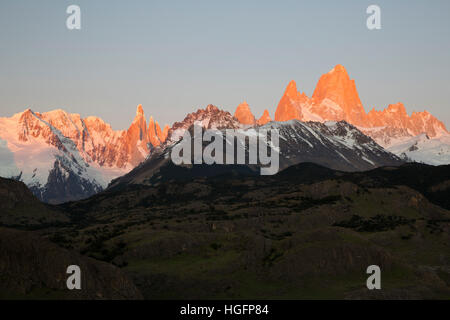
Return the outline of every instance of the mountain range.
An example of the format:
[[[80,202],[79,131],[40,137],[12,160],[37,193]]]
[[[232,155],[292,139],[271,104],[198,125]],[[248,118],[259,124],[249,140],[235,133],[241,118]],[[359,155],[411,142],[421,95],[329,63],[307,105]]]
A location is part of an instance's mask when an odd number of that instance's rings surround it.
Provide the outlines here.
[[[449,163],[450,154],[449,133],[444,124],[428,112],[413,112],[409,117],[403,104],[399,103],[389,105],[386,109],[379,111],[373,109],[366,113],[357,91],[355,81],[350,78],[345,68],[341,65],[337,65],[329,72],[321,76],[311,98],[298,90],[294,80],[289,83],[275,111],[275,121],[280,122],[296,119],[302,121],[345,121],[353,125],[367,135],[371,137],[380,145],[406,160],[416,161],[436,165]],[[254,117],[247,104],[243,103],[237,108],[235,116],[244,124],[249,124]],[[428,137],[421,143],[416,145],[417,138],[424,134]],[[415,146],[412,150],[400,148],[405,145]],[[270,119],[268,114],[266,119]]]
[[[128,130],[116,131],[108,124],[98,117],[81,118],[79,114],[70,114],[60,109],[44,113],[39,113],[28,109],[9,118],[0,118],[0,175],[4,177],[11,177],[24,182],[40,200],[51,203],[69,201],[92,195],[104,189],[112,179],[125,173],[132,169],[147,157],[151,149],[165,141],[169,130],[167,125],[162,131],[159,124],[151,118],[147,126],[142,106],[138,105],[136,116]]]
[[[127,176],[136,176],[139,170],[149,170],[150,163],[163,163],[158,160],[163,155],[167,156],[170,149],[195,122],[200,122],[205,129],[240,129],[247,130],[254,127],[275,128],[281,131],[280,154],[280,169],[302,162],[314,162],[333,169],[348,171],[360,171],[387,165],[398,165],[406,161],[414,161],[437,165],[450,163],[450,135],[443,123],[426,111],[408,115],[402,103],[393,104],[381,111],[372,110],[366,113],[358,94],[355,83],[342,65],[338,65],[329,72],[321,76],[311,98],[297,90],[297,85],[293,80],[289,83],[276,109],[273,121],[267,108],[259,119],[254,116],[247,102],[240,103],[233,115],[212,105],[187,115],[184,120],[162,128],[151,116],[147,124],[142,106],[138,105],[135,119],[127,130],[114,131],[109,124],[97,117],[82,118],[79,114],[70,114],[60,109],[43,113],[35,112],[28,109],[9,118],[0,118],[0,176],[23,181],[40,200],[50,203],[58,203],[85,198],[104,190],[113,179],[130,174],[114,182],[127,180]],[[154,172],[159,166],[149,171]]]
[[[344,121],[312,122],[303,122],[296,119],[284,122],[271,122],[259,128],[268,130],[273,129],[277,130],[279,134],[279,171],[296,164],[308,162],[314,163],[337,170],[350,171],[364,171],[383,166],[397,166],[403,163],[401,159],[380,146],[372,139],[353,126]],[[173,164],[170,158],[171,151],[182,141],[169,136],[168,140],[172,139],[174,141],[161,148],[156,148],[152,154],[142,163],[126,175],[114,180],[109,187],[113,189],[133,185],[156,185],[165,180],[187,180],[200,176],[214,176],[238,172],[239,174],[252,175],[260,174],[259,165],[201,165],[186,165],[178,166]],[[195,121],[205,124],[207,128],[211,128],[211,124],[220,123],[224,125],[213,129],[226,129],[237,124],[235,119],[229,113],[221,111],[216,107],[211,105],[204,109],[187,116],[185,120],[177,125],[178,130],[168,133],[179,137],[182,130],[191,130]],[[246,134],[236,137],[236,144],[245,148],[245,158],[249,159],[249,149],[246,140]],[[225,150],[227,144],[231,144],[230,138],[223,131],[221,144]],[[243,134],[254,127],[250,127],[242,130]],[[211,117],[219,115],[222,116],[212,121]],[[259,136],[259,130],[252,133]],[[187,170],[181,169],[182,166]]]

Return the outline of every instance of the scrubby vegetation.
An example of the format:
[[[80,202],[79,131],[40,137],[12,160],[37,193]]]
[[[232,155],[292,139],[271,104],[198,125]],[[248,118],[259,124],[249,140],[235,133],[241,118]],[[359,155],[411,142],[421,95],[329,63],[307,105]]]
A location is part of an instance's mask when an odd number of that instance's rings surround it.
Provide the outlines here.
[[[379,169],[366,173],[336,173],[327,169],[319,175],[320,167],[312,171],[310,164],[306,172],[300,166],[288,174],[268,177],[235,175],[217,178],[199,178],[183,181],[171,180],[150,186],[131,186],[118,190],[104,192],[89,199],[66,204],[53,208],[66,214],[70,219],[69,223],[39,226],[35,232],[61,246],[118,267],[131,278],[146,299],[197,299],[357,298],[380,298],[376,292],[368,292],[365,286],[367,265],[378,264],[383,271],[383,298],[450,298],[450,212],[443,206],[442,187],[447,175],[440,173],[432,178],[423,179],[428,193],[433,193],[434,182],[439,184],[434,198],[426,196],[403,174]],[[384,182],[389,174],[394,175],[389,184]]]
[[[350,219],[339,222],[332,224],[335,226],[353,229],[359,232],[378,232],[390,230],[394,230],[396,227],[404,225],[414,225],[416,219],[408,219],[401,216],[396,216],[379,214],[377,215],[366,219],[358,215],[353,215]]]

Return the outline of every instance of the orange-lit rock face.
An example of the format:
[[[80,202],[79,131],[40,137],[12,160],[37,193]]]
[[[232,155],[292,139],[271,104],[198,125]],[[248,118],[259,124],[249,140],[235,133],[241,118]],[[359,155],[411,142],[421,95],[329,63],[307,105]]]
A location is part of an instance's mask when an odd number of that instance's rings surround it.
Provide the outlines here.
[[[158,135],[161,142],[165,142],[167,138],[170,128],[169,125],[165,125],[165,126],[162,132],[161,131],[161,135]]]
[[[287,121],[293,119],[303,120],[302,110],[302,106],[309,103],[309,99],[304,93],[300,93],[297,89],[295,81],[292,80],[288,85],[283,96],[280,101],[276,110],[275,115],[275,121]]]
[[[448,132],[443,122],[440,121],[435,117],[426,111],[422,112],[415,112],[411,114],[409,129],[418,134],[426,132],[429,137],[433,137],[438,136],[442,134],[448,133]]]
[[[377,111],[373,109],[367,114],[368,123],[368,127],[381,127],[385,126],[389,127],[406,129],[411,135],[417,135],[425,132],[430,138],[447,133],[447,131],[444,124],[436,118],[426,111],[422,112],[415,112],[410,116],[408,115],[404,106],[402,103],[390,104],[387,108],[381,111]]]
[[[255,118],[250,109],[249,105],[245,101],[239,105],[236,110],[234,116],[240,123],[247,125],[254,125],[256,122]]]
[[[270,117],[269,112],[267,109],[265,109],[263,115],[258,119],[257,124],[261,126],[267,123],[272,121]]]
[[[351,80],[345,68],[340,65],[338,65],[328,73],[323,75],[319,80],[312,97],[313,101],[312,112],[327,120],[345,120],[350,123],[363,126],[365,123],[365,112],[356,89],[355,80]]]
[[[401,102],[396,104],[391,104],[385,109],[381,111],[377,111],[373,109],[368,113],[367,118],[367,127],[376,127],[387,126],[400,127],[407,128],[408,124],[409,117],[403,104]]]
[[[127,131],[126,144],[125,146],[128,152],[129,156],[129,162],[134,166],[140,163],[143,159],[144,154],[149,152],[148,147],[148,141],[147,126],[144,113],[141,105],[139,105],[137,109],[136,116],[133,122]]]
[[[381,111],[372,110],[366,114],[358,94],[354,80],[351,80],[344,66],[338,65],[329,72],[321,77],[310,100],[304,93],[298,92],[295,82],[291,81],[279,103],[275,115],[275,121],[287,121],[293,119],[305,121],[326,121],[330,120],[337,121],[343,120],[362,128],[375,128],[386,127],[385,134],[394,133],[406,135],[417,135],[425,132],[430,138],[449,133],[443,123],[427,112],[415,112],[410,117],[402,103],[393,104]],[[373,131],[366,131],[370,136]]]
[[[126,131],[115,131],[100,118],[91,116],[83,119],[77,114],[70,114],[62,110],[58,110],[42,113],[34,113],[30,110],[24,111],[18,119],[21,129],[19,135],[20,140],[27,141],[31,136],[35,137],[41,136],[49,144],[60,148],[64,148],[57,136],[48,126],[43,125],[40,119],[50,124],[64,136],[72,140],[87,163],[94,162],[102,166],[122,168],[138,165],[150,153],[149,142],[155,146],[166,140],[169,129],[167,125],[162,132],[158,124],[151,117],[149,127],[147,128],[143,107],[139,105],[133,122]]]
[[[151,144],[156,147],[157,145],[158,147],[161,143],[160,137],[162,134],[160,127],[158,123],[159,122],[154,121],[153,117],[150,117],[149,123],[148,134],[148,139]]]

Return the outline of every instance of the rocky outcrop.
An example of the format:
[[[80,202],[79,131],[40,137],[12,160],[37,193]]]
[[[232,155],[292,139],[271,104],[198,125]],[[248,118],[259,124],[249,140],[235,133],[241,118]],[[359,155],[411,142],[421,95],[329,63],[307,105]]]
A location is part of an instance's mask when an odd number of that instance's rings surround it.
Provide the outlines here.
[[[302,111],[303,106],[308,105],[310,100],[305,93],[300,93],[297,89],[296,83],[292,79],[289,83],[279,103],[275,113],[275,121],[286,121],[294,119],[303,120],[304,118]]]
[[[168,132],[168,136],[167,140],[169,143],[178,141],[186,130],[187,130],[196,123],[200,125],[206,129],[235,129],[242,128],[242,124],[234,117],[228,112],[221,110],[217,107],[210,104],[204,109],[199,109],[195,112],[189,114],[185,117],[183,121],[179,122],[175,122]]]
[[[255,125],[256,121],[256,120],[250,109],[249,105],[245,101],[239,105],[236,110],[234,116],[239,122],[245,125]]]
[[[311,108],[311,112],[318,115],[323,119],[337,121],[344,120],[354,125],[360,126],[364,126],[365,122],[365,112],[356,89],[355,81],[351,80],[345,68],[341,65],[337,65],[329,72],[321,76],[312,96],[313,104]]]
[[[265,108],[263,115],[258,119],[257,124],[260,126],[267,124],[267,123],[272,121],[271,117],[270,119],[269,111],[266,109]]]

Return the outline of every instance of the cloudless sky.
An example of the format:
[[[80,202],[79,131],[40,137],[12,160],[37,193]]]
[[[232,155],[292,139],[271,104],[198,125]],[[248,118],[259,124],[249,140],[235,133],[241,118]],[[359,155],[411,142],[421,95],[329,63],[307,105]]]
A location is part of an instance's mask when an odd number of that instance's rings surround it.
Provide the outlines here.
[[[403,102],[408,112],[428,110],[450,127],[450,1],[385,0],[322,0],[310,1],[290,0],[253,1],[239,0],[122,1],[116,0],[0,0],[0,116],[10,116],[27,108],[42,112],[58,108],[84,116],[97,115],[117,129],[127,129],[134,117],[137,105],[142,103],[147,118],[151,115],[162,124],[182,120],[186,114],[209,104],[214,104],[232,113],[240,102],[246,100],[257,118],[267,107],[272,117],[288,82],[295,79],[299,90],[311,96],[320,76],[339,64],[344,65],[354,80],[366,111],[372,108],[381,109],[392,103]],[[370,31],[366,28],[366,9],[371,3],[381,6],[382,30]],[[71,31],[66,28],[66,7],[74,3],[81,7],[81,31]]]

